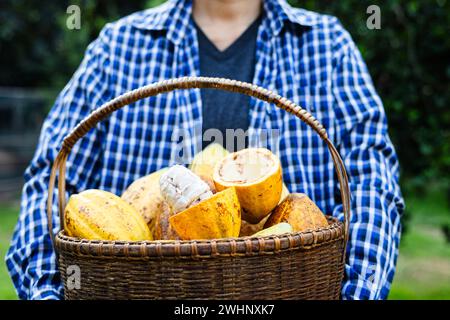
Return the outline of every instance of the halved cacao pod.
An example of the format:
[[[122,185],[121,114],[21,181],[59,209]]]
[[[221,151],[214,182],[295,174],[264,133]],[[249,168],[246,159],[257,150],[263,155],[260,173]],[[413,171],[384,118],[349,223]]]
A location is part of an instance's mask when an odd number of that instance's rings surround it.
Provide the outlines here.
[[[241,223],[241,209],[235,188],[229,188],[219,192],[195,205],[190,207],[185,210],[170,217],[169,220],[171,226],[182,240],[207,239],[238,237]]]
[[[230,154],[216,164],[214,169],[213,180],[218,191],[231,187],[235,187],[242,207],[242,218],[252,224],[258,223],[272,211],[280,201],[283,183],[281,165],[277,156],[267,149],[261,148],[249,148]]]
[[[252,224],[244,220],[242,220],[241,224],[240,237],[249,236],[254,234],[264,229],[264,226],[270,215],[268,215],[265,217],[259,222],[255,224]],[[290,193],[286,185],[283,182],[282,192],[281,197],[279,203],[281,203]]]

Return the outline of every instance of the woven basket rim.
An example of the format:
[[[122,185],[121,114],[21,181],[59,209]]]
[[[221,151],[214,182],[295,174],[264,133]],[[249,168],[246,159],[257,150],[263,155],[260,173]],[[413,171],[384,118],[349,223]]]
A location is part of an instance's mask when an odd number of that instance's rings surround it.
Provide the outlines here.
[[[277,253],[288,250],[302,249],[306,250],[324,245],[330,242],[338,241],[344,237],[344,225],[341,221],[334,217],[327,216],[329,227],[275,236],[259,237],[250,237],[228,238],[204,240],[165,240],[143,241],[119,241],[87,240],[68,236],[61,230],[55,238],[59,253],[65,253],[70,252],[81,256],[102,257],[135,257],[139,258],[166,257],[176,257],[201,258],[227,256],[251,256]]]

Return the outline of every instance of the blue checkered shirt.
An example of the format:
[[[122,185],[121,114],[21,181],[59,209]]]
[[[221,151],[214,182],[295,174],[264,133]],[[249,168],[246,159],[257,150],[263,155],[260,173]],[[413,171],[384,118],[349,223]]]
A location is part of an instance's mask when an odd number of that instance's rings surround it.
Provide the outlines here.
[[[361,55],[349,34],[335,17],[290,7],[284,0],[265,0],[264,14],[257,36],[255,72],[253,82],[290,99],[310,111],[323,124],[344,160],[349,175],[352,200],[351,227],[342,293],[343,299],[383,299],[387,297],[394,275],[401,231],[400,219],[404,206],[398,182],[399,166],[393,146],[388,136],[386,115]],[[192,22],[190,1],[176,0],[129,16],[105,26],[98,38],[88,48],[80,66],[58,97],[43,126],[37,150],[25,176],[20,215],[6,259],[6,264],[20,299],[55,299],[63,297],[63,289],[49,235],[45,210],[50,169],[64,137],[71,129],[97,107],[122,93],[164,79],[199,75],[199,57],[197,35]],[[196,130],[202,122],[200,90],[176,91],[139,101],[116,112],[81,139],[73,149],[67,163],[67,191],[71,194],[90,188],[99,188],[119,194],[134,180],[173,163],[178,141],[172,137],[176,131],[189,132],[182,140],[193,155],[199,151],[201,130]],[[332,160],[324,143],[312,129],[290,114],[264,102],[251,98],[249,108],[250,130],[272,129],[280,132],[278,139],[269,139],[267,147],[279,154],[283,167],[283,178],[291,192],[303,192],[310,196],[324,212],[343,220],[343,211]],[[55,233],[59,226],[56,203],[54,209]]]

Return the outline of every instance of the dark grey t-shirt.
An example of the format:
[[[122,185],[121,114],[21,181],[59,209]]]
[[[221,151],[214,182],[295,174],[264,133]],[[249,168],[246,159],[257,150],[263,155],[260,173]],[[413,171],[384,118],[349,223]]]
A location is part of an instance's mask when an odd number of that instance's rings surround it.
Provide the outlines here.
[[[200,67],[200,76],[220,77],[233,79],[248,82],[252,82],[254,77],[256,42],[259,24],[262,18],[258,18],[241,36],[224,51],[220,51],[207,37],[196,24],[199,45]],[[206,89],[201,89],[202,108],[203,120],[203,128],[202,133],[211,128],[216,128],[222,133],[223,139],[223,146],[228,148],[229,152],[234,152],[236,147],[236,142],[230,141],[226,142],[226,129],[241,129],[245,132],[249,126],[249,104],[250,98],[242,94],[227,92],[222,90]],[[203,148],[215,141],[203,141]]]

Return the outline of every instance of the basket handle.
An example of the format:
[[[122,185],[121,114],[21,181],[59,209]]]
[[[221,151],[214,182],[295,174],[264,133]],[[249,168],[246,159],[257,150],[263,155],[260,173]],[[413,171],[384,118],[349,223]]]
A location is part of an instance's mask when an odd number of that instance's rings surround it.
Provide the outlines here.
[[[324,127],[309,113],[291,101],[273,92],[253,84],[228,79],[204,77],[183,77],[154,83],[125,93],[106,103],[94,111],[77,125],[64,139],[60,150],[52,166],[49,184],[47,207],[47,213],[49,232],[54,244],[54,237],[52,223],[52,206],[56,172],[59,171],[58,186],[58,198],[61,229],[64,230],[64,209],[66,205],[65,188],[66,161],[69,153],[76,142],[101,121],[115,111],[138,100],[179,89],[208,88],[224,90],[244,94],[274,104],[299,118],[312,128],[326,143],[331,154],[340,186],[341,199],[343,204],[345,231],[345,247],[348,239],[350,214],[350,195],[347,174],[342,160],[338,152],[330,140]],[[346,251],[344,247],[344,260]]]

